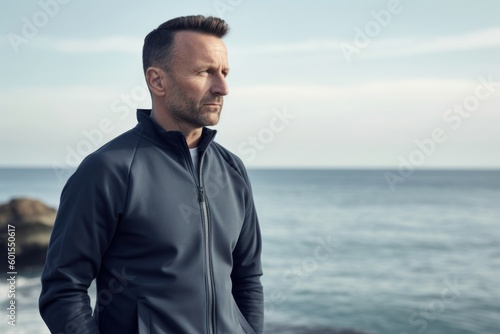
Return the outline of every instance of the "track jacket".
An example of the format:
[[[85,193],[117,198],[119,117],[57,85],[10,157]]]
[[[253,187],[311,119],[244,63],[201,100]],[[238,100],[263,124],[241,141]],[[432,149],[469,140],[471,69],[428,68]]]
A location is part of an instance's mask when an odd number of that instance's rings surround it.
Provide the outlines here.
[[[180,132],[163,130],[150,116],[150,110],[138,110],[139,125],[108,143],[85,159],[65,185],[51,238],[42,279],[42,291],[39,303],[41,315],[52,333],[153,334],[198,334],[247,334],[263,332],[263,292],[261,282],[261,237],[249,181],[242,161],[214,141],[215,130],[204,128],[199,144],[200,170],[195,170],[184,136]],[[95,277],[97,293],[95,309],[92,313],[87,289]]]

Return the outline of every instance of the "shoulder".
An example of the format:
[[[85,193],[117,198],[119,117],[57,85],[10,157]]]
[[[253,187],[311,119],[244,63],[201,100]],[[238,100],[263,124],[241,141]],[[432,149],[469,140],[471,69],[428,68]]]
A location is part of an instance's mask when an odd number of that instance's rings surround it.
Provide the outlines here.
[[[121,183],[126,182],[130,168],[135,156],[137,148],[141,140],[141,136],[132,130],[130,130],[113,139],[94,152],[88,155],[80,164],[71,178],[81,184],[86,184],[103,185],[113,181]]]
[[[97,150],[89,155],[83,160],[81,165],[85,166],[87,165],[105,167],[118,167],[129,164],[134,155],[141,140],[141,136],[136,133],[135,130],[129,130],[108,142]]]
[[[235,154],[218,143],[216,141],[212,142],[212,146],[222,157],[229,166],[233,169],[244,179],[246,183],[249,183],[249,180],[245,165],[241,159]]]
[[[214,141],[213,143],[212,141],[212,146],[224,159],[229,165],[234,168],[241,173],[246,173],[246,170],[243,161],[235,154],[224,147],[220,144]]]

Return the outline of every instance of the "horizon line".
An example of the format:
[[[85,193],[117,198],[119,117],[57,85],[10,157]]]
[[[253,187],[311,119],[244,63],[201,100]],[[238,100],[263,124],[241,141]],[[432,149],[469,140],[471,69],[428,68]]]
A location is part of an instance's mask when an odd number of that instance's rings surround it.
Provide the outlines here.
[[[259,166],[245,165],[247,170],[337,170],[382,171],[398,171],[398,167],[390,166],[313,166],[295,166],[291,165],[287,166],[286,165],[278,166]],[[500,171],[500,166],[430,166],[428,167],[415,167],[415,171]],[[32,169],[54,169],[54,167],[46,165],[0,165],[0,170],[6,170],[8,169],[12,170],[17,169],[21,170]],[[77,166],[70,168],[64,168],[64,170],[76,170]]]

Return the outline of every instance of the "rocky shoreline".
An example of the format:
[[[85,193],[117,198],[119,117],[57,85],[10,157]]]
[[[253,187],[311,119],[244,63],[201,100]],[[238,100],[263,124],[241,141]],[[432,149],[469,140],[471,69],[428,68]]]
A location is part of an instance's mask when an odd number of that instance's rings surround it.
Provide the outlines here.
[[[15,250],[15,270],[20,273],[26,270],[42,268],[45,262],[46,254],[51,232],[53,227],[56,215],[56,209],[50,207],[38,200],[26,198],[14,198],[8,202],[0,205],[0,248],[6,253]],[[7,261],[2,261],[2,271],[7,272]]]

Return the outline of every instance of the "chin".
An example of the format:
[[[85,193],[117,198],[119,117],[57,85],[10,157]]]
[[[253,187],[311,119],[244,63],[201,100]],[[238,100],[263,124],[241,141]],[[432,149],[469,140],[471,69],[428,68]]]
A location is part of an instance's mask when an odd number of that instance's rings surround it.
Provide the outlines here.
[[[205,122],[205,126],[212,126],[216,125],[219,121],[220,117],[220,108],[219,110],[215,110],[211,112],[207,115],[206,116]]]
[[[217,125],[219,121],[219,117],[217,116],[218,117],[211,118],[208,120],[207,121],[205,126],[213,126]]]

